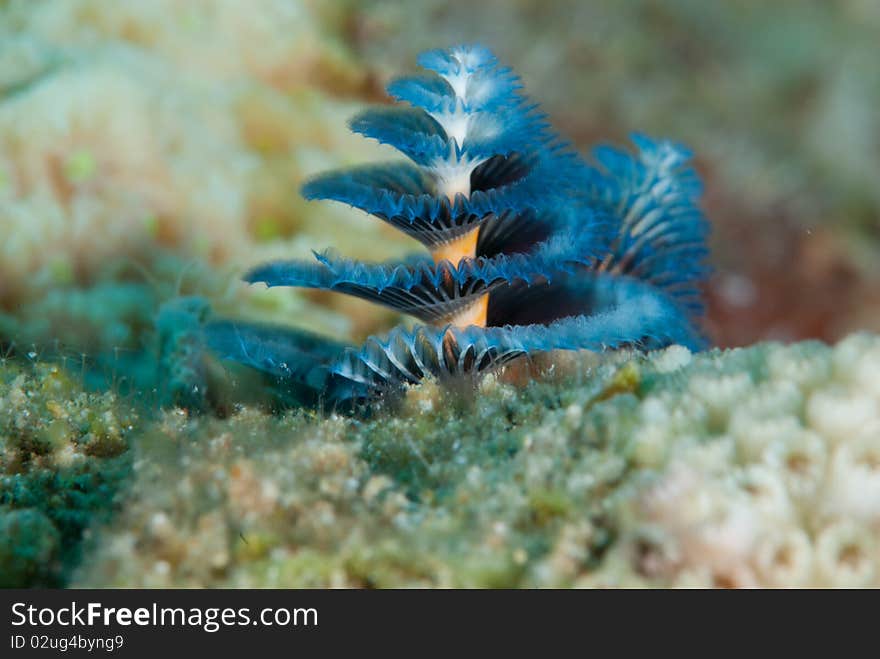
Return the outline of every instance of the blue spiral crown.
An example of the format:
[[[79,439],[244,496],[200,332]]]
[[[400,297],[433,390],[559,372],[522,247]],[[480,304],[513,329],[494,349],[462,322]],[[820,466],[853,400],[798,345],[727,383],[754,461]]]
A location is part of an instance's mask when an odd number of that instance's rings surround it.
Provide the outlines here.
[[[343,346],[297,330],[217,320],[207,326],[208,342],[221,356],[262,370],[290,386],[310,390],[331,401],[366,400],[428,377],[486,373],[519,356],[553,350],[602,350],[630,346],[649,350],[677,342],[697,350],[705,343],[694,322],[702,312],[700,285],[706,274],[706,223],[697,205],[702,188],[685,149],[670,142],[634,135],[635,153],[607,147],[596,148],[591,165],[583,161],[551,131],[544,115],[520,93],[520,80],[484,47],[465,46],[421,54],[418,63],[428,72],[392,81],[388,94],[407,105],[367,109],[350,121],[351,130],[398,149],[408,160],[326,172],[307,183],[301,192],[308,199],[337,201],[361,209],[420,241],[427,252],[396,263],[364,263],[325,250],[312,261],[282,261],[259,266],[244,277],[249,283],[327,289],[363,298],[415,317],[424,324],[368,339],[362,347]]]

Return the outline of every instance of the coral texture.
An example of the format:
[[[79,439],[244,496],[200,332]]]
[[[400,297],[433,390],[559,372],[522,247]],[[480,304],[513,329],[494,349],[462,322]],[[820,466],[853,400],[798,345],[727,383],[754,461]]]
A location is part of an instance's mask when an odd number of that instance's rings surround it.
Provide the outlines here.
[[[94,535],[93,552],[83,563],[74,584],[85,586],[807,586],[879,586],[880,582],[880,392],[875,375],[880,367],[880,337],[856,334],[833,348],[814,343],[693,353],[677,345],[644,357],[637,354],[553,356],[553,372],[516,387],[491,376],[481,383],[479,396],[462,399],[431,382],[408,388],[400,415],[369,420],[290,413],[280,417],[244,407],[225,421],[170,412],[134,440],[134,471],[130,494],[119,515]]]
[[[317,262],[285,261],[258,267],[246,274],[246,281],[333,290],[369,300],[416,317],[426,325],[395,329],[385,338],[370,338],[361,350],[313,349],[315,338],[277,329],[222,322],[208,326],[208,341],[222,356],[254,366],[293,383],[313,386],[330,400],[363,399],[423,378],[488,372],[519,356],[560,349],[654,348],[676,343],[698,348],[702,342],[692,320],[702,311],[699,287],[704,271],[706,224],[697,206],[701,186],[683,147],[635,135],[636,155],[603,146],[594,151],[597,166],[587,165],[556,138],[537,109],[521,93],[518,79],[482,46],[463,46],[421,54],[419,62],[428,73],[391,81],[389,94],[410,106],[364,110],[351,121],[352,130],[396,148],[411,161],[368,165],[323,174],[304,185],[305,198],[335,200],[361,209],[421,242],[431,254],[393,263],[363,263],[330,253],[316,254]]]
[[[334,129],[351,109],[352,99],[369,100],[373,95],[368,74],[335,38],[334,18],[299,0],[192,2],[108,3],[97,0],[35,2],[0,2],[0,225],[0,339],[27,347],[59,344],[97,357],[114,349],[141,350],[159,304],[182,291],[208,296],[219,308],[250,306],[253,316],[264,318],[308,308],[307,326],[343,336],[377,319],[342,316],[300,297],[285,295],[236,295],[228,290],[231,273],[281,254],[308,254],[306,243],[329,239],[333,229],[346,227],[343,246],[360,257],[384,246],[391,256],[395,249],[376,227],[349,222],[344,212],[313,212],[300,200],[293,187],[316,170],[339,164],[337,152],[371,158],[370,148]]]

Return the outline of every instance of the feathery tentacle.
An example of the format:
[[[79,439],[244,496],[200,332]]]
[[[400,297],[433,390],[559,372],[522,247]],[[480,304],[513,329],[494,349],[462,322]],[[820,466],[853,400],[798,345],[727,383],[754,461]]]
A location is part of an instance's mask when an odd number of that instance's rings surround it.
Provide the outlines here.
[[[594,150],[594,156],[602,169],[588,173],[589,184],[585,186],[593,203],[604,209],[620,223],[619,233],[611,252],[601,265],[603,271],[630,275],[654,284],[673,297],[695,317],[703,311],[699,286],[709,272],[705,262],[708,252],[706,245],[708,226],[698,205],[702,187],[694,170],[688,165],[691,155],[688,150],[669,141],[656,141],[637,133],[632,138],[639,151],[636,156],[615,148],[601,147]]]
[[[428,324],[369,338],[358,350],[292,331],[238,323],[215,322],[207,327],[210,342],[221,355],[252,366],[298,386],[311,387],[333,401],[368,399],[429,377],[476,376],[523,355],[552,350],[602,350],[630,346],[648,350],[677,342],[698,350],[704,343],[694,322],[701,310],[700,285],[707,274],[706,223],[699,208],[700,180],[689,163],[690,153],[679,145],[634,134],[635,153],[608,147],[594,150],[595,165],[586,164],[552,132],[543,114],[522,95],[520,80],[484,47],[464,46],[424,53],[417,61],[428,72],[393,80],[388,93],[408,106],[373,108],[360,113],[349,123],[352,130],[398,149],[409,161],[361,166],[319,175],[302,187],[305,198],[333,200],[361,209],[420,241],[432,253],[395,263],[362,263],[327,252],[316,255],[317,262],[289,261],[270,263],[248,272],[245,280],[273,285],[321,288],[361,297],[411,315]]]
[[[361,384],[375,396],[430,377],[440,378],[471,374],[475,376],[496,368],[519,356],[557,350],[585,350],[600,351],[628,346],[650,349],[676,343],[695,349],[702,348],[703,342],[676,304],[656,288],[632,278],[598,274],[592,277],[593,308],[591,313],[567,316],[548,324],[509,325],[489,328],[420,326],[410,330],[398,328],[383,339],[371,337],[360,350],[348,349],[332,369],[338,376]]]
[[[446,260],[436,263],[428,257],[414,257],[403,263],[371,264],[340,257],[329,251],[315,255],[317,262],[297,261],[274,262],[256,268],[245,275],[244,280],[252,283],[261,282],[271,286],[290,286],[327,289],[370,300],[416,317],[427,322],[445,322],[476,299],[500,285],[518,283],[525,285],[550,282],[558,276],[595,263],[601,255],[602,236],[592,236],[589,231],[558,233],[534,246],[530,253],[499,254],[493,257],[462,258],[456,265]]]

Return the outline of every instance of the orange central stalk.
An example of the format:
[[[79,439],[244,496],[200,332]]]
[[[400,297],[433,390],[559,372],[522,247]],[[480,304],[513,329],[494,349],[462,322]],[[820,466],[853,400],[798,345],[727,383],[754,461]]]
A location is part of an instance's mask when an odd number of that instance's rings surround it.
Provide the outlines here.
[[[489,294],[487,293],[479,297],[474,303],[467,307],[457,315],[450,319],[451,324],[460,327],[466,327],[472,325],[482,327],[486,327]]]
[[[447,243],[439,245],[431,252],[435,263],[439,263],[444,260],[448,260],[453,265],[457,265],[461,259],[467,257],[472,259],[475,255],[479,229],[475,229],[460,237]]]
[[[437,247],[432,253],[435,264],[445,260],[449,262],[456,267],[462,258],[474,258],[476,254],[476,248],[479,233],[479,229],[475,229],[460,237]],[[482,327],[486,327],[488,304],[488,294],[484,294],[473,303],[451,319],[451,323],[458,327],[463,327],[474,325]]]

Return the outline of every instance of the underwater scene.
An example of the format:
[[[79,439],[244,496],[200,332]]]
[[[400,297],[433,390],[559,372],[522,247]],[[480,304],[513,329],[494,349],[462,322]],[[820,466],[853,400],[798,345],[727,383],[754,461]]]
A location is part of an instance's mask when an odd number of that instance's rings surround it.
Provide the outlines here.
[[[611,588],[880,587],[880,3],[870,0],[765,3],[750,1],[414,0],[0,0],[0,588]]]

